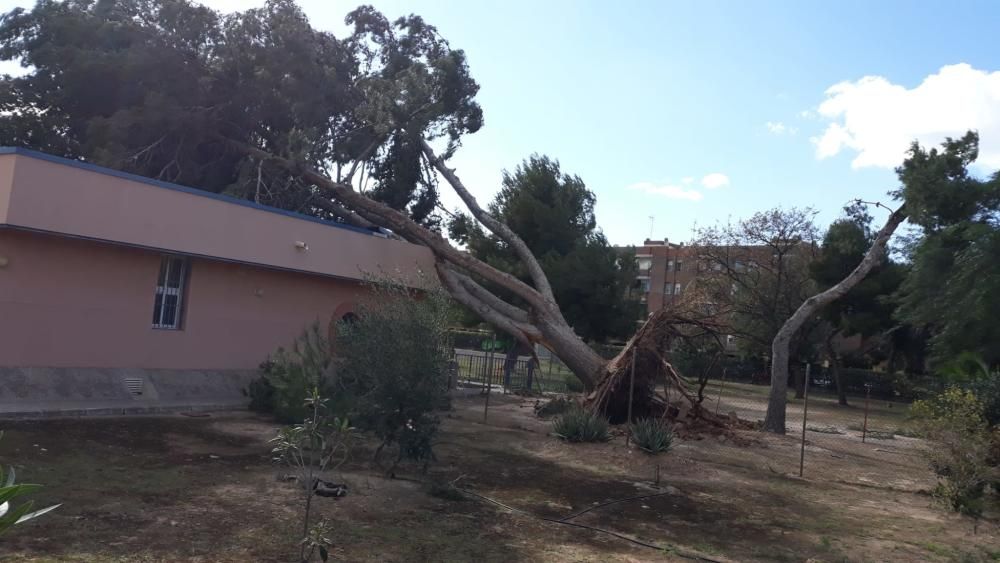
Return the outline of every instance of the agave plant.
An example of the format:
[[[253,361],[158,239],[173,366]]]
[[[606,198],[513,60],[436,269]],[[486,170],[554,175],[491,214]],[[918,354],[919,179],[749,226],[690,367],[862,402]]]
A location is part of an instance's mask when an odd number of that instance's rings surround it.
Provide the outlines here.
[[[668,452],[672,447],[674,439],[674,434],[671,428],[655,418],[644,418],[634,423],[630,426],[630,430],[632,439],[640,449],[652,455],[664,452]]]
[[[0,488],[0,535],[15,525],[20,524],[49,512],[62,505],[57,504],[43,509],[32,511],[34,501],[27,501],[15,507],[11,506],[11,501],[41,489],[41,485],[33,484],[15,483],[16,474],[13,467],[7,468],[0,466],[0,483],[4,484]],[[0,438],[4,435],[0,431]]]

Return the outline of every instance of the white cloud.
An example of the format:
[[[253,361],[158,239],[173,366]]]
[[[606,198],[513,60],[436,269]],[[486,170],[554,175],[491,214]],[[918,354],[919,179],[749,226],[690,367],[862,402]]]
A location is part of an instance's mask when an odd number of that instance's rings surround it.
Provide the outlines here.
[[[689,177],[685,177],[681,180],[683,184],[687,185],[691,184],[695,181],[694,177],[687,176]]]
[[[803,119],[812,119],[816,117],[816,113],[810,110],[803,110],[799,113],[799,117]]]
[[[872,167],[894,168],[900,164],[911,142],[915,140],[926,146],[938,146],[946,136],[958,137],[971,128],[980,132],[980,163],[992,168],[1000,168],[1000,71],[987,72],[963,63],[942,67],[937,73],[928,76],[916,87],[909,89],[880,76],[867,76],[853,82],[847,81],[836,84],[826,91],[826,99],[818,108],[818,114],[830,122],[822,134],[812,139],[818,159],[827,158],[848,150],[858,153],[852,162],[853,168]]]
[[[715,189],[724,187],[730,184],[730,179],[724,174],[716,172],[717,173],[711,173],[703,177],[701,180],[701,185],[708,189]]]
[[[795,135],[798,131],[797,127],[788,126],[781,122],[773,122],[769,121],[765,123],[765,125],[769,132],[776,135],[784,135],[782,134]]]
[[[628,189],[640,191],[652,195],[659,195],[670,199],[674,199],[694,201],[699,201],[703,198],[703,194],[698,190],[670,184],[657,184],[650,182],[640,182],[628,186]]]

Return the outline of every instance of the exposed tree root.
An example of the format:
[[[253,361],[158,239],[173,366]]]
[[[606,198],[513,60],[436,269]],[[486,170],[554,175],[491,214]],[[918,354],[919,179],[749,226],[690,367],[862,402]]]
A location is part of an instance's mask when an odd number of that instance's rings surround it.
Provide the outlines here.
[[[702,407],[697,396],[667,358],[671,346],[679,340],[709,337],[719,340],[720,327],[713,319],[690,316],[675,310],[662,310],[653,313],[647,321],[628,342],[621,352],[608,363],[603,376],[584,402],[588,408],[602,412],[613,423],[627,422],[631,378],[634,363],[634,391],[632,399],[632,420],[647,417],[662,417],[676,424],[694,425],[717,431],[730,425],[727,418],[722,418]],[[665,394],[656,393],[661,385]]]

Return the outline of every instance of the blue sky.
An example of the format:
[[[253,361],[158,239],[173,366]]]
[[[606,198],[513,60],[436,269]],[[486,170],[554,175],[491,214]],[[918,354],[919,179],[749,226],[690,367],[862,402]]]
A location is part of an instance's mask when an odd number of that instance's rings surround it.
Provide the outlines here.
[[[565,171],[579,175],[598,196],[597,220],[613,244],[637,244],[650,235],[650,216],[654,216],[653,238],[689,239],[692,226],[741,217],[775,206],[811,206],[820,211],[818,222],[827,224],[851,198],[882,199],[896,184],[893,170],[910,138],[933,144],[973,126],[983,135],[983,172],[1000,166],[1000,55],[994,37],[1000,9],[996,3],[735,1],[597,3],[580,1],[507,2],[386,0],[372,3],[391,18],[415,12],[437,27],[453,46],[466,50],[485,114],[486,127],[467,138],[452,164],[480,200],[488,200],[499,186],[500,173],[536,151],[560,160]],[[302,0],[314,26],[342,34],[344,16],[355,3]],[[245,8],[263,1],[209,0],[205,4],[224,10]],[[1,7],[32,4],[7,1]]]

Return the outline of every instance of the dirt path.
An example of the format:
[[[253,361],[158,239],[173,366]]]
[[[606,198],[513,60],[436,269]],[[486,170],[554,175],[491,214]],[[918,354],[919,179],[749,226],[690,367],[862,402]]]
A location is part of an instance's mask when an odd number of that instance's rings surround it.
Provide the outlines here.
[[[1000,554],[997,526],[982,524],[975,535],[971,522],[941,511],[924,492],[931,482],[925,470],[894,465],[818,446],[808,480],[790,476],[799,461],[795,440],[749,434],[739,445],[716,439],[680,443],[672,453],[654,458],[626,449],[620,437],[601,445],[566,445],[549,436],[549,424],[534,417],[531,400],[492,396],[488,424],[482,424],[482,400],[474,396],[460,399],[444,418],[437,462],[427,475],[407,469],[406,478],[458,485],[514,508],[513,512],[481,500],[462,499],[409,480],[385,480],[367,462],[366,447],[361,448],[343,476],[352,488],[346,499],[319,499],[319,512],[334,524],[335,555],[345,561],[688,561],[692,555],[722,561],[987,561]],[[21,478],[46,485],[39,502],[64,502],[61,509],[4,537],[0,545],[1,561],[291,561],[298,521],[297,489],[276,479],[277,469],[271,466],[266,442],[277,426],[250,415],[221,414],[204,420],[179,417],[18,422],[3,425],[8,433],[0,443],[0,463],[18,465]],[[543,521],[537,517],[557,519],[592,507],[570,522],[603,529],[664,548],[657,551],[599,532]],[[593,508],[611,500],[651,494],[658,496]],[[654,484],[657,464],[662,480]]]

